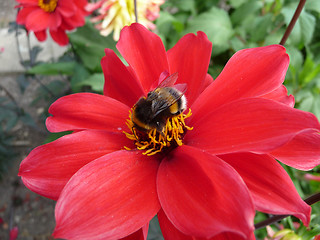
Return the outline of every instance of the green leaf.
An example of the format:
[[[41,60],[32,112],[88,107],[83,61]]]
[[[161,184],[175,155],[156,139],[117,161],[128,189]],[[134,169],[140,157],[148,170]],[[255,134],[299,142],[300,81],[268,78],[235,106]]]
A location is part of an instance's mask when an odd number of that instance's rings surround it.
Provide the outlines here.
[[[301,237],[302,235],[302,239],[305,240],[310,240],[314,239],[315,236],[320,234],[320,226],[318,225],[314,225],[316,226],[311,226],[311,230],[310,227],[308,229],[304,226],[299,227],[302,229],[298,229],[301,231],[298,232]]]
[[[167,35],[170,31],[172,28],[172,24],[175,20],[175,17],[171,14],[167,12],[161,12],[159,17],[156,22],[157,28],[160,34]]]
[[[103,92],[104,82],[104,77],[103,73],[96,73],[94,74],[80,82],[77,83],[78,86],[90,86],[93,91],[101,93]]]
[[[191,32],[195,33],[198,31],[202,31],[206,33],[209,39],[214,45],[214,53],[225,51],[229,46],[228,42],[231,38],[234,33],[230,19],[228,14],[224,10],[214,7],[207,12],[201,14],[194,18],[189,21],[188,26],[185,31],[185,33]]]
[[[44,144],[49,143],[56,140],[61,137],[72,133],[72,131],[64,131],[66,132],[50,133],[49,135],[44,142]]]
[[[305,11],[302,11],[289,37],[288,41],[292,42],[293,44],[297,46],[301,45],[303,46],[307,45],[311,42],[312,38],[315,28],[316,24],[316,20],[314,16],[309,13]],[[285,21],[285,22],[288,26],[290,22],[295,11],[295,8],[284,7],[281,12],[284,17]]]
[[[254,0],[251,0],[242,5],[231,14],[231,20],[232,24],[236,25],[240,25],[247,17],[253,14],[260,9],[261,9],[262,5],[262,2]]]
[[[293,66],[295,70],[297,70],[301,69],[303,61],[303,56],[301,52],[296,48],[291,45],[290,45],[286,47],[287,53],[289,54],[290,60],[290,65],[292,65]]]
[[[315,78],[317,77],[317,76],[320,72],[320,64],[315,65],[315,64],[312,59],[308,54],[304,63],[303,68],[299,75],[299,81],[302,86],[303,86],[310,82]]]
[[[318,0],[308,0],[307,2],[306,0],[305,8],[306,10],[315,11],[319,13],[320,13],[320,1]]]
[[[193,13],[194,13],[195,9],[195,0],[173,0],[169,1],[166,1],[166,5],[167,4],[171,5],[171,7],[176,7],[180,9],[182,11],[189,11]]]
[[[71,79],[71,88],[73,92],[79,92],[83,89],[81,88],[85,85],[81,84],[81,83],[90,76],[90,74],[88,70],[82,65],[81,64],[77,64],[75,68],[74,74]]]
[[[73,48],[85,66],[86,67],[91,70],[100,72],[102,71],[100,63],[101,59],[105,54],[104,49],[109,48],[113,50],[118,54],[115,46],[115,42],[112,37],[112,34],[106,37],[101,35],[97,29],[88,21],[83,27],[79,28],[74,32],[73,32],[68,35],[71,43],[72,43]]]
[[[312,111],[316,116],[319,120],[320,118],[320,96],[318,95],[316,96],[315,97],[315,98],[313,106]]]
[[[251,36],[250,42],[251,41],[256,42],[264,40],[265,37],[267,36],[269,29],[272,25],[272,17],[273,17],[271,13],[270,13],[263,16],[257,16],[255,19],[254,23],[252,23],[254,27],[253,28],[250,34]]]
[[[184,30],[185,26],[185,22],[186,22],[189,16],[190,15],[182,12],[172,15],[171,13],[167,12],[161,12],[159,17],[156,22],[158,34],[161,38],[165,47],[168,49],[174,46],[174,44],[178,41],[180,37],[180,33]]]
[[[245,48],[245,43],[240,37],[236,36],[234,36],[231,40],[230,38],[230,43],[232,48],[235,52],[240,50],[244,48]]]
[[[305,77],[304,79],[304,83],[306,84],[312,81],[313,80],[319,75],[320,71],[320,64],[319,64],[311,70]]]
[[[54,63],[43,63],[35,66],[27,71],[27,72],[32,74],[49,75],[60,75],[58,74],[72,75],[74,72],[75,62],[58,62]]]
[[[201,0],[195,0],[196,8],[198,13],[202,13],[207,11],[207,10],[213,6],[218,6],[219,2],[222,2],[219,0],[205,0],[207,1]]]
[[[283,36],[284,32],[284,29],[283,31],[279,30],[279,31],[274,32],[271,34],[269,34],[265,36],[264,45],[270,45],[274,44],[279,43]]]
[[[239,7],[247,1],[248,0],[229,0],[230,4],[233,8],[238,8]]]
[[[312,110],[314,99],[314,95],[313,97],[312,93],[308,92],[303,95],[305,95],[299,105],[299,109],[306,111],[310,111]],[[298,96],[299,98],[303,97],[299,94],[295,95]]]

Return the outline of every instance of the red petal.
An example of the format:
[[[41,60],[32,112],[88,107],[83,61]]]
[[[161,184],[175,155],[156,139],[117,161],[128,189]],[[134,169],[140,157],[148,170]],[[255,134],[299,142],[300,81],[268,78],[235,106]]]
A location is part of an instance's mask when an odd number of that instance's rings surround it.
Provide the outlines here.
[[[207,74],[206,75],[205,80],[203,82],[201,88],[201,92],[200,90],[201,94],[213,81],[213,79],[211,75]]]
[[[118,151],[102,157],[86,165],[77,172],[70,180],[62,192],[56,206],[55,217],[56,215],[56,227],[53,235],[57,238],[76,239],[90,239],[94,240],[103,239],[117,239],[125,237],[135,232],[148,223],[160,208],[156,190],[156,178],[159,162],[154,158],[141,155],[141,151]]]
[[[124,238],[119,239],[121,240],[146,240],[147,238],[148,233],[149,223],[147,224],[143,227],[137,231]]]
[[[32,12],[39,9],[39,7],[37,6],[33,7],[27,7],[23,8],[19,11],[18,11],[16,20],[18,24],[24,25],[26,24],[26,20],[29,15],[33,13]]]
[[[80,12],[83,16],[86,16],[92,13],[90,12],[86,9],[89,4],[87,0],[77,0],[79,1],[74,1],[74,3],[77,7]]]
[[[248,191],[243,181],[233,168],[215,156],[206,153],[195,148],[183,145],[184,146],[175,149],[169,158],[162,160],[158,173],[157,186],[159,199],[163,210],[170,221],[177,228],[185,234],[197,237],[204,237],[209,238],[226,231],[240,234],[245,237],[253,230],[254,208]]]
[[[131,107],[137,102],[140,97],[144,95],[144,92],[140,83],[135,76],[130,73],[125,65],[121,61],[114,52],[110,49],[105,49],[106,56],[102,58],[101,63],[102,68],[104,73],[105,82],[104,87],[104,95],[111,97],[119,101],[124,103],[130,107]]]
[[[58,1],[58,4],[56,10],[58,10],[60,14],[67,18],[73,16],[77,10],[77,8],[73,1]]]
[[[221,105],[240,98],[250,97],[254,97],[266,94],[281,86],[285,76],[289,63],[289,57],[286,53],[284,47],[279,45],[273,45],[269,46],[242,50],[237,52],[228,62],[220,75],[215,80],[199,97],[192,107],[194,117],[199,114],[204,115],[209,109],[213,109]]]
[[[69,18],[64,18],[62,21],[61,25],[58,27],[64,30],[65,31],[69,31],[74,29],[76,27],[72,25],[71,26],[72,22],[72,21],[67,20],[71,18],[71,17]],[[71,22],[71,25],[70,23],[68,22]]]
[[[250,151],[258,153],[265,153],[278,148],[290,140],[301,131],[310,128],[315,128],[320,129],[320,124],[313,114],[292,108],[280,103],[270,100],[259,98],[248,98],[229,103],[224,105],[199,121],[189,124],[195,128],[186,134],[184,141],[185,144],[197,147],[215,154],[219,154],[246,151]]]
[[[57,200],[62,190],[71,177],[82,167],[93,160],[114,151],[120,150],[125,145],[131,144],[127,140],[124,134],[113,134],[109,132],[101,131],[83,131],[68,135],[67,135],[55,141],[36,148],[22,161],[19,172],[19,176],[21,176],[24,183],[29,189],[41,195],[52,199]]]
[[[221,234],[220,234],[215,237],[214,237],[209,240],[254,240],[256,239],[254,234],[253,232],[249,235],[251,236],[245,237],[245,238],[233,233],[226,232]]]
[[[197,238],[192,236],[188,236],[179,231],[170,221],[165,214],[162,209],[161,209],[158,214],[158,218],[161,229],[164,239],[169,240],[209,240],[206,238]],[[248,239],[247,237],[244,238],[237,234],[231,233],[221,233],[216,236],[209,239],[210,240],[236,240],[234,239],[241,240],[255,240],[254,235],[252,232],[252,237]]]
[[[283,85],[280,86],[280,87],[269,93],[261,96],[262,98],[271,99],[285,104],[291,107],[294,107],[294,103],[295,103],[293,94],[288,96],[288,95],[286,87]]]
[[[280,148],[275,150],[270,153],[272,155],[277,159],[285,164],[298,169],[303,170],[309,170],[315,167],[320,164],[320,135],[319,130],[312,129],[310,130],[303,131],[296,136],[289,142]]]
[[[260,211],[272,214],[287,215],[293,215],[301,219],[305,225],[308,225],[310,220],[311,207],[301,199],[292,182],[289,176],[279,163],[271,157],[267,155],[259,155],[248,153],[234,153],[236,154],[220,155],[219,156],[234,168],[241,176],[249,189],[254,201],[255,206],[258,211]]]
[[[51,29],[56,29],[60,25],[62,20],[60,15],[55,12],[51,13],[46,12],[39,8],[33,11],[31,15],[30,13],[26,19],[26,28],[29,30],[36,31],[40,31],[48,28]]]
[[[125,122],[130,110],[127,106],[111,98],[101,95],[89,93],[77,93],[60,98],[50,106],[49,111],[53,116],[47,119],[46,124],[49,131],[54,132],[58,132],[71,130],[94,129],[102,129],[104,130],[121,132],[126,129]]]
[[[63,24],[62,22],[61,26],[65,27],[62,29],[71,30],[77,27],[83,26],[85,23],[85,19],[81,12],[81,10],[77,9],[76,8],[76,12],[70,17],[66,18],[63,19]]]
[[[15,0],[18,2],[24,5],[30,6],[28,5],[38,6],[38,0]]]
[[[169,71],[166,52],[161,39],[155,34],[151,32],[141,25],[134,22],[131,26],[127,26],[122,29],[119,42],[117,43],[117,47],[120,53],[134,70],[136,73],[138,78],[142,85],[145,92],[149,92],[151,84],[159,80],[160,74],[164,71]]]
[[[53,40],[61,46],[64,46],[68,44],[69,43],[69,39],[66,33],[63,29],[59,28],[56,30],[50,30],[50,34]]]
[[[190,236],[188,236],[184,234],[175,227],[170,221],[165,214],[161,208],[157,215],[159,223],[163,237],[167,240],[198,240]]]
[[[45,41],[47,39],[47,35],[46,30],[44,30],[42,31],[34,32],[35,35],[39,42],[40,41]]]
[[[206,77],[210,60],[212,48],[212,43],[208,39],[205,33],[199,31],[196,35],[191,33],[186,35],[178,41],[174,47],[168,51],[168,59],[171,73],[178,72],[179,76],[177,83],[187,83],[188,89],[185,94],[188,101],[191,105],[201,92],[205,77]]]

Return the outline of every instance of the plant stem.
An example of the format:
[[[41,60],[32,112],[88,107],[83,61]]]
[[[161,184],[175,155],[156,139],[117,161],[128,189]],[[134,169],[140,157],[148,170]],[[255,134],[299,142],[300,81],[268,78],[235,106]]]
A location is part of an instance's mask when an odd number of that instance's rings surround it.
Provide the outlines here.
[[[56,97],[54,93],[43,83],[42,83],[41,79],[38,78],[37,75],[33,75],[32,78],[36,80],[36,81],[45,91],[49,93],[51,97],[55,98]]]
[[[136,23],[138,23],[138,18],[137,5],[137,0],[134,0],[134,5],[135,19]]]
[[[259,229],[276,222],[282,220],[282,219],[287,217],[291,215],[278,215],[276,216],[270,217],[270,218],[256,224],[255,225],[255,230]],[[320,201],[320,193],[315,193],[317,194],[312,195],[306,199],[305,198],[305,202],[309,205],[311,205],[319,201]]]
[[[19,59],[20,59],[20,63],[22,64],[24,60],[23,59],[20,48],[19,37],[18,39],[19,32],[18,25],[16,22],[15,29],[15,36],[17,48]],[[17,15],[19,11],[19,8],[16,15],[16,19],[17,17]]]
[[[286,30],[283,37],[282,38],[280,42],[280,45],[284,45],[286,42],[288,38],[291,33],[294,26],[299,17],[304,6],[306,2],[306,0],[300,0],[300,1],[296,10]]]
[[[13,96],[4,86],[0,85],[0,89],[2,89],[12,102],[15,106],[17,108],[12,110],[15,111],[20,112],[21,110],[21,109],[19,105]]]
[[[34,62],[33,61],[31,48],[30,37],[28,33],[27,35],[27,39],[28,49],[30,62],[30,66],[28,66],[32,68],[34,66]]]

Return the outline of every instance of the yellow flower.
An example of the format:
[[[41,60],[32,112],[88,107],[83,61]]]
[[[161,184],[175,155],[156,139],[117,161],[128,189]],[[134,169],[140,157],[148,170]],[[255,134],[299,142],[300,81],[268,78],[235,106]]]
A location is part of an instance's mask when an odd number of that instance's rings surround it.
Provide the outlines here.
[[[120,31],[124,26],[129,25],[136,22],[135,9],[134,4],[134,0],[102,0],[90,5],[88,10],[92,11],[94,10],[98,10],[99,15],[90,20],[97,23],[96,27],[100,30],[101,35],[108,36],[113,30],[113,37],[115,41],[119,41]],[[151,30],[155,29],[155,25],[151,22],[159,17],[160,5],[164,3],[165,0],[137,0],[137,8],[138,22]]]

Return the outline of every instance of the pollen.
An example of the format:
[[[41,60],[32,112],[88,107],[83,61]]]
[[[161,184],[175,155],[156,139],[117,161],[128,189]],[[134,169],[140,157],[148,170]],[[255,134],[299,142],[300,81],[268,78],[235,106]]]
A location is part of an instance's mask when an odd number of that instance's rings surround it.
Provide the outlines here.
[[[182,140],[187,130],[192,130],[193,127],[186,126],[185,119],[192,115],[190,108],[187,114],[182,113],[178,115],[170,117],[167,120],[163,132],[158,132],[157,129],[153,128],[147,131],[142,131],[136,128],[131,118],[131,111],[129,114],[129,118],[126,123],[128,127],[132,132],[130,133],[123,131],[127,138],[134,141],[137,149],[145,152],[141,153],[145,155],[151,156],[156,154],[173,148],[179,146],[183,145]],[[130,150],[129,148],[125,147],[125,149]]]
[[[58,0],[38,0],[38,6],[46,12],[49,12],[50,13],[55,11],[57,4]]]

